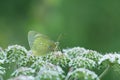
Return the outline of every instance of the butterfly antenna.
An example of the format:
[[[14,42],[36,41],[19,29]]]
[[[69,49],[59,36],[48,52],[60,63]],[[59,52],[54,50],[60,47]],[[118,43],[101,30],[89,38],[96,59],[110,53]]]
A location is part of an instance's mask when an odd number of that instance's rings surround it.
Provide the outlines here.
[[[62,34],[60,34],[57,39],[57,42],[59,42],[62,36]]]
[[[61,49],[57,46],[59,46],[59,42],[62,36],[62,35],[61,33],[58,37],[56,42],[55,43],[56,47],[55,47],[54,51],[59,50]]]

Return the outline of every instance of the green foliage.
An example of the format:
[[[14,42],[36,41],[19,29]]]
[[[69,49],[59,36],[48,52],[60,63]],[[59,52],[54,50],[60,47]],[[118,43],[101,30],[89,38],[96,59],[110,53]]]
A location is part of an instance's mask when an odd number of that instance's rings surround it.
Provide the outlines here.
[[[83,46],[87,48],[89,48],[102,52],[106,52],[119,51],[120,43],[120,38],[119,34],[120,30],[120,22],[119,24],[120,18],[120,14],[119,16],[120,10],[120,4],[119,6],[120,1],[118,0],[106,0],[102,1],[94,0],[90,1],[90,0],[43,0],[11,0],[13,1],[7,0],[2,0],[0,3],[0,45],[5,48],[7,45],[12,44],[19,44],[23,45],[27,48],[29,48],[27,41],[28,40],[24,38],[29,30],[35,30],[48,35],[54,40],[56,41],[57,37],[61,34],[63,33],[61,41],[60,39],[61,44],[61,48],[71,47],[76,46]]]

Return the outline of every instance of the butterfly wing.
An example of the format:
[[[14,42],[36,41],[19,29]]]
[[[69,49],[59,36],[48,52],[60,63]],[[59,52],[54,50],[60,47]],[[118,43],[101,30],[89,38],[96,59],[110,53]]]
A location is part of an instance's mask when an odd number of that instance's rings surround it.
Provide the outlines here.
[[[49,52],[53,50],[54,50],[54,49],[56,46],[55,42],[51,40],[46,36],[37,32],[33,31],[29,31],[28,36],[28,41],[33,54],[36,56],[41,56],[45,55]]]

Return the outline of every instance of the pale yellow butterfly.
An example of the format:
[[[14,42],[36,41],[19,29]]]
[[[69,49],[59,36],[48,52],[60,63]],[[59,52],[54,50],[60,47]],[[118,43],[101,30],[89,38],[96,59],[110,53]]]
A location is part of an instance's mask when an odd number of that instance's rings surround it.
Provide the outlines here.
[[[43,56],[50,52],[51,51],[52,51],[56,50],[58,46],[58,42],[55,42],[51,40],[45,35],[39,33],[35,31],[29,31],[28,34],[28,41],[33,54],[33,55],[38,56]]]

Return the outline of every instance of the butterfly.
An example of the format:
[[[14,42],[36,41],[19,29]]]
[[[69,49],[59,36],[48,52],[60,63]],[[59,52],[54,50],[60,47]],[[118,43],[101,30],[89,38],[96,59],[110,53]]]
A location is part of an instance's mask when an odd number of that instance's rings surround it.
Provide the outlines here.
[[[56,42],[52,41],[54,40],[50,40],[48,36],[38,33],[40,32],[33,31],[29,31],[28,34],[28,39],[29,45],[31,49],[34,56],[45,56],[47,53],[57,50],[58,44],[60,43]]]

